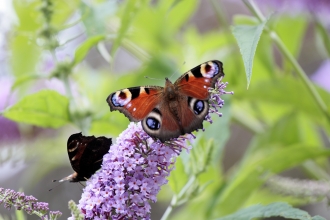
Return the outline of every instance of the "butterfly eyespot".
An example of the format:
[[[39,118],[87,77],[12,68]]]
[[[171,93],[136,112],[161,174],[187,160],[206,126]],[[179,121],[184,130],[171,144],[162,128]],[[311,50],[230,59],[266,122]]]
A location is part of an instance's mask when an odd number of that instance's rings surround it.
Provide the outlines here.
[[[114,106],[118,107],[119,106],[124,106],[120,103],[119,98],[118,96],[115,95],[117,94],[113,94],[111,98],[111,100]]]
[[[156,119],[152,117],[148,117],[146,120],[146,125],[147,125],[149,129],[154,130],[158,130],[160,127],[160,122]]]
[[[194,104],[194,105],[193,109],[195,114],[198,115],[202,113],[205,107],[204,104],[204,102],[200,100],[197,100]]]
[[[124,89],[122,90],[112,94],[111,97],[111,103],[116,107],[122,107],[129,103],[132,99],[134,94],[135,95],[137,94],[133,93],[128,89]]]
[[[213,62],[207,62],[209,63],[202,64],[201,67],[200,71],[201,71],[202,76],[208,78],[212,78],[216,75],[219,74],[219,68],[217,64]]]

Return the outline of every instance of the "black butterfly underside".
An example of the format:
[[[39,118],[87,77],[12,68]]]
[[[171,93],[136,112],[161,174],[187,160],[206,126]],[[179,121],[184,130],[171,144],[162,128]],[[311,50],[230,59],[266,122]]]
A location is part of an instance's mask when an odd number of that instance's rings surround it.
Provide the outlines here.
[[[111,138],[107,138],[103,136],[99,137],[91,136],[84,136],[80,133],[76,133],[71,135],[68,140],[67,144],[67,148],[68,154],[70,161],[72,167],[75,172],[67,177],[66,177],[59,181],[60,182],[67,180],[74,182],[85,181],[91,177],[97,170],[101,168],[103,157],[109,150],[112,143]]]

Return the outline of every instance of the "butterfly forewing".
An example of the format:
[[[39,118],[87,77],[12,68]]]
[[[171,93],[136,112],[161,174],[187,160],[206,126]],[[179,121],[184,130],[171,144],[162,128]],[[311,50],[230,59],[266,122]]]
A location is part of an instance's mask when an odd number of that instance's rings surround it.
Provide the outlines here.
[[[145,86],[143,87],[134,87],[121,90],[117,91],[113,93],[108,96],[107,101],[110,107],[110,111],[118,110],[123,113],[127,117],[128,117],[130,121],[136,121],[134,122],[140,121],[145,118],[148,113],[151,112],[154,107],[158,104],[161,99],[163,87],[153,86]]]
[[[209,94],[208,89],[210,88],[214,88],[215,83],[219,77],[224,76],[222,64],[220,61],[214,60],[213,61],[209,61],[198,66],[192,69],[181,76],[175,83],[175,84],[180,92],[190,97],[202,100],[205,100],[209,98]]]

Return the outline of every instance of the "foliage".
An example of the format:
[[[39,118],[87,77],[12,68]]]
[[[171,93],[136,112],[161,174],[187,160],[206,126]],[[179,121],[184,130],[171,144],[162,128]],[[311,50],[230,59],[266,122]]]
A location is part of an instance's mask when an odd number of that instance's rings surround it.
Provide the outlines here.
[[[316,57],[322,60],[329,59],[329,33],[320,19],[300,12],[289,16],[282,13],[260,12],[259,7],[251,1],[245,0],[240,3],[249,10],[251,15],[233,14],[232,24],[227,19],[226,3],[219,1],[180,1],[176,0],[164,1],[138,0],[116,1],[13,0],[13,5],[19,22],[13,26],[8,34],[8,41],[10,77],[15,78],[10,91],[16,98],[15,103],[2,110],[2,116],[20,125],[20,133],[23,137],[27,130],[33,130],[34,126],[54,129],[57,134],[35,141],[34,146],[25,150],[25,157],[36,163],[28,169],[35,174],[34,181],[57,166],[68,164],[65,149],[65,140],[73,129],[81,131],[86,135],[105,135],[115,137],[128,126],[128,120],[117,112],[109,112],[105,99],[114,90],[135,86],[154,84],[164,85],[143,76],[161,79],[176,74],[175,79],[182,73],[207,60],[217,59],[224,63],[225,81],[229,82],[227,89],[236,92],[233,96],[225,97],[226,104],[222,110],[223,118],[214,118],[213,124],[204,123],[205,132],[198,132],[191,154],[182,153],[176,162],[175,169],[169,178],[169,187],[163,187],[157,199],[170,204],[162,218],[181,219],[247,219],[278,216],[301,219],[320,219],[287,204],[296,205],[308,204],[311,200],[305,199],[295,200],[294,195],[289,196],[265,189],[264,185],[270,176],[295,168],[303,170],[307,177],[329,181],[327,158],[330,152],[326,147],[330,140],[330,115],[329,88],[322,88],[312,82],[308,76],[310,69],[306,63]],[[242,158],[229,171],[222,166],[225,155],[224,148],[231,134],[231,124],[239,125],[252,134],[252,140],[240,140],[248,147]],[[204,4],[213,4],[209,12],[217,25],[209,26],[208,17],[200,18],[207,29],[200,31],[192,18]],[[304,46],[307,33],[320,37],[310,42],[315,50],[306,51]],[[63,39],[61,33],[73,28],[75,35],[69,34]],[[63,155],[62,160],[57,158],[57,165],[45,162]],[[48,87],[42,86],[45,82],[58,84]],[[317,49],[319,44],[325,52]],[[173,214],[178,205],[182,207]],[[77,209],[71,202],[70,208]],[[43,167],[37,166],[43,160]]]

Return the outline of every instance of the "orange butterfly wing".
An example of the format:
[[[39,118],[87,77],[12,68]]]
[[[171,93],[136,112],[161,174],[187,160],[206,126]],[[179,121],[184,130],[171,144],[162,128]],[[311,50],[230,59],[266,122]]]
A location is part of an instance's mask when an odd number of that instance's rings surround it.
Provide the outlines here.
[[[163,87],[151,86],[146,86],[144,87],[133,87],[125,89],[120,90],[113,93],[108,96],[107,101],[110,107],[110,111],[118,110],[121,112],[132,121],[138,122],[145,118],[152,110],[155,106],[159,104],[161,100],[163,92]]]
[[[201,100],[206,100],[209,98],[209,94],[208,89],[210,88],[214,88],[216,80],[220,77],[224,76],[223,70],[223,66],[221,62],[216,60],[212,60],[214,61],[209,61],[202,64],[192,69],[184,74],[175,82],[175,86],[177,86],[180,93],[185,95],[189,97],[195,98]]]

